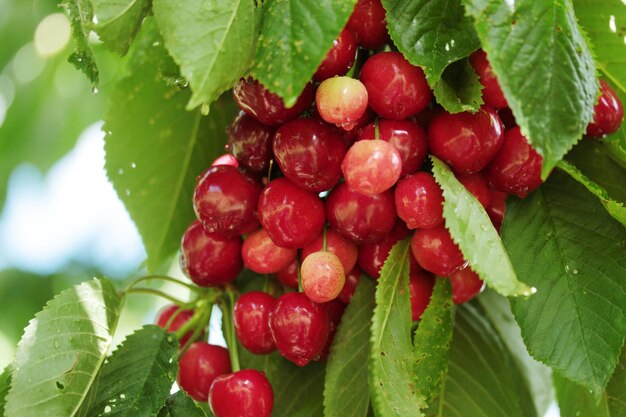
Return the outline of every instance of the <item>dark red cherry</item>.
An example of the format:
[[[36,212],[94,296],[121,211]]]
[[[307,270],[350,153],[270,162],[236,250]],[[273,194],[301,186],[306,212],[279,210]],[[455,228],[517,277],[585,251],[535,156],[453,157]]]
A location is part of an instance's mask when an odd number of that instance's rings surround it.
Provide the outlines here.
[[[341,320],[346,308],[345,304],[337,300],[333,300],[331,301],[320,305],[326,310],[327,315],[329,319],[329,335],[327,339],[326,343],[320,356],[320,360],[323,360],[327,359],[329,353],[334,340],[334,338]]]
[[[249,232],[259,225],[256,216],[257,203],[261,190],[261,186],[251,178],[245,175],[232,166],[216,166],[208,169],[198,179],[193,199],[195,213],[207,232],[234,235]]]
[[[209,401],[212,412],[217,417],[270,417],[272,413],[274,401],[274,394],[270,383],[266,377],[262,372],[251,369],[245,369],[216,378],[211,387],[209,395]]]
[[[235,86],[233,90],[233,95],[236,102],[243,111],[253,116],[262,123],[267,125],[274,126],[279,125],[298,116],[311,105],[314,95],[314,89],[311,83],[307,84],[294,105],[287,109],[282,99],[277,95],[272,93],[256,80],[251,78],[245,79],[242,78]]]
[[[367,89],[370,107],[381,117],[389,119],[403,119],[412,116],[425,109],[432,98],[432,93],[428,85],[424,74],[421,68],[412,65],[398,52],[383,52],[373,56],[367,60],[363,66],[359,77]]]
[[[450,279],[452,286],[452,296],[454,304],[461,304],[467,302],[478,294],[484,287],[484,283],[480,278],[468,265],[450,275],[449,279]]]
[[[398,183],[395,189],[394,196],[397,213],[400,218],[405,221],[408,229],[425,228],[431,228],[443,223],[443,205],[444,199],[442,190],[431,174],[424,172],[418,172],[401,179]]]
[[[285,178],[279,178],[270,182],[262,192],[258,202],[258,210],[261,223],[273,241],[279,246],[292,249],[303,247],[312,241],[322,230],[326,221],[324,210],[324,204],[317,194],[304,190]]]
[[[462,183],[469,192],[473,194],[480,203],[486,208],[490,205],[491,195],[491,191],[488,186],[487,182],[482,173],[474,173],[472,174],[463,174],[457,176],[458,180]]]
[[[281,284],[290,288],[297,289],[298,287],[298,281],[299,263],[297,259],[294,259],[287,267],[275,273],[276,277]]]
[[[230,166],[237,168],[239,167],[239,163],[235,157],[233,155],[229,154],[224,154],[214,160],[211,165],[212,167],[217,166],[223,165]]]
[[[270,313],[269,320],[270,328],[275,345],[282,356],[300,366],[304,366],[320,355],[327,341],[330,326],[327,314],[323,307],[312,301],[303,293],[292,293],[285,293],[277,299]]]
[[[344,287],[337,298],[339,300],[345,304],[349,304],[353,296],[361,276],[361,271],[359,267],[355,267],[346,274]]]
[[[329,223],[331,227],[345,237],[358,244],[373,243],[382,239],[393,227],[396,218],[393,191],[389,190],[377,195],[366,196],[351,190],[346,183],[340,183],[329,195],[326,201],[326,211]]]
[[[176,332],[181,327],[193,316],[194,312],[193,310],[181,310],[176,304],[171,304],[166,306],[157,314],[156,325],[172,333]],[[193,330],[189,330],[179,342],[181,348],[187,343],[192,335]],[[171,318],[177,311],[178,313],[171,322],[168,328],[167,325]]]
[[[319,192],[332,188],[341,179],[341,163],[346,152],[346,148],[340,135],[324,123],[314,119],[298,119],[286,123],[278,129],[273,142],[273,153],[281,170],[287,178],[300,187],[310,191]]]
[[[397,221],[390,233],[380,241],[375,243],[361,245],[359,248],[358,259],[358,265],[367,275],[378,280],[382,268],[393,246],[399,241],[407,237],[410,232],[402,222]]]
[[[361,194],[368,195],[374,195],[379,194],[389,189],[396,183],[400,176],[402,169],[402,164],[399,153],[391,143],[380,140],[362,140],[355,143],[347,152],[342,163],[342,170],[345,181],[351,189]]]
[[[603,80],[600,80],[600,91],[601,95],[597,103],[594,108],[594,113],[592,122],[587,126],[587,135],[595,137],[602,137],[609,134],[615,133],[621,126],[624,116],[624,109],[621,101],[618,95],[612,87]]]
[[[274,343],[269,328],[269,313],[274,303],[274,298],[265,292],[253,291],[241,295],[234,306],[233,317],[236,334],[238,339],[245,348],[251,352],[257,354],[267,354],[275,350]]]
[[[385,21],[386,13],[380,0],[359,0],[356,5],[352,14],[347,24],[347,28],[355,33],[360,46],[369,49],[377,49],[381,47],[389,41],[389,37]]]
[[[441,276],[448,276],[461,266],[464,262],[463,256],[459,248],[452,239],[447,229],[442,225],[429,229],[420,229],[416,231],[411,241],[411,250],[417,261],[422,268],[435,274]]]
[[[241,256],[242,240],[240,236],[230,237],[215,233],[207,233],[200,222],[194,221],[183,235],[181,246],[180,265],[183,272],[196,284],[203,287],[215,285],[221,285],[233,281],[241,271],[243,265]]]
[[[430,301],[435,281],[435,277],[431,274],[425,271],[418,271],[410,274],[409,286],[412,318],[413,321],[419,320],[426,309]]]
[[[257,273],[264,274],[275,273],[284,269],[297,258],[297,250],[285,248],[276,245],[264,229],[260,229],[247,236],[243,244],[242,251],[242,256],[245,267]]]
[[[503,140],[503,126],[497,113],[489,107],[483,107],[476,113],[465,112],[455,114],[441,113],[433,119],[428,130],[430,152],[451,165],[454,170],[459,173],[470,173],[480,171],[491,161],[501,148]]]
[[[228,350],[220,346],[212,345],[205,342],[195,342],[189,348],[180,358],[179,363],[179,369],[177,379],[178,385],[197,401],[206,402],[208,398],[211,385],[216,378],[220,376],[231,372],[231,365]]]
[[[541,185],[541,174],[542,158],[531,146],[523,135],[519,126],[506,131],[504,135],[504,142],[500,151],[489,165],[485,171],[485,175],[491,187],[496,190],[511,194],[515,194],[523,198],[533,191]]]
[[[334,76],[341,76],[346,74],[352,66],[355,59],[357,47],[357,40],[355,35],[349,29],[343,29],[338,38],[333,41],[333,45],[323,61],[317,70],[313,77],[317,81],[321,81]]]
[[[499,109],[509,107],[497,79],[487,58],[486,53],[482,50],[476,50],[470,57],[470,62],[476,72],[480,78],[480,81],[483,86],[482,93],[484,103],[489,106]]]
[[[301,270],[301,279],[303,291],[310,300],[319,303],[325,303],[335,299],[341,291],[345,282],[345,272],[340,260],[336,255],[328,251],[319,251],[313,253],[306,257],[302,263]]]
[[[272,140],[274,135],[275,129],[261,123],[253,117],[243,112],[241,112],[228,128],[228,143],[230,151],[237,160],[240,165],[255,173],[265,173],[269,167],[269,163],[272,158]]]
[[[487,208],[487,212],[495,227],[499,232],[505,214],[506,206],[506,200],[508,196],[506,193],[494,190],[491,190],[491,195],[490,204]]]
[[[357,261],[358,249],[355,244],[342,236],[336,231],[328,229],[326,232],[326,250],[336,255],[339,259],[343,267],[346,272],[353,269]],[[323,250],[324,232],[322,232],[310,243],[301,250],[301,259],[304,261],[309,254]]]

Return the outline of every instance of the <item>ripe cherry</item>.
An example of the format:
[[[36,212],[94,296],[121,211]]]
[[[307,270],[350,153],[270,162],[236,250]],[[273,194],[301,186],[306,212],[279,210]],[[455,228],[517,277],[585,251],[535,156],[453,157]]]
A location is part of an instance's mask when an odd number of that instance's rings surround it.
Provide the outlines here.
[[[469,192],[473,194],[476,199],[480,202],[482,206],[486,208],[490,205],[491,197],[491,191],[488,186],[486,180],[480,171],[479,173],[467,174],[458,175],[458,179],[465,187]]]
[[[239,163],[235,157],[233,155],[229,154],[224,154],[214,160],[211,165],[212,167],[217,166],[223,165],[230,166],[237,168],[239,167]]]
[[[179,363],[179,369],[177,379],[178,385],[197,401],[206,402],[208,398],[211,385],[216,378],[220,376],[231,372],[231,365],[228,350],[222,347],[209,344],[205,342],[195,342],[189,348],[180,358]]]
[[[448,276],[461,266],[464,262],[463,256],[459,248],[452,239],[447,229],[442,225],[429,229],[420,229],[416,231],[411,241],[411,250],[417,261],[422,268],[435,274],[441,276]]]
[[[342,171],[346,182],[350,188],[358,193],[366,195],[373,195],[382,193],[392,187],[399,179],[402,168],[402,164],[399,153],[393,145],[388,142],[380,140],[362,140],[355,143],[347,152],[342,163]]]
[[[290,288],[297,289],[298,287],[299,279],[298,275],[299,271],[299,263],[297,259],[294,259],[287,267],[275,273],[276,277],[281,284]]]
[[[430,301],[435,281],[435,277],[432,274],[425,271],[417,271],[410,274],[409,284],[412,320],[414,321],[419,320],[426,309]]]
[[[345,272],[340,260],[336,255],[331,252],[325,251],[318,251],[307,256],[302,263],[301,272],[302,287],[304,292],[308,298],[317,303],[324,303],[336,299],[345,284]]]
[[[344,286],[337,298],[339,300],[345,304],[349,304],[354,294],[362,273],[359,267],[355,267],[346,274]]]
[[[304,366],[320,355],[325,345],[329,331],[329,319],[324,308],[310,300],[304,293],[285,293],[277,299],[270,313],[269,320],[271,333],[275,344],[282,356],[300,366]]]
[[[349,29],[343,29],[338,38],[333,41],[333,45],[322,63],[321,63],[313,77],[317,81],[322,81],[334,76],[342,76],[346,74],[352,66],[355,59],[357,47],[357,40],[355,35]]]
[[[255,173],[264,173],[268,169],[269,163],[272,158],[272,140],[274,136],[275,129],[261,123],[253,117],[241,111],[236,119],[232,122],[228,129],[228,144],[231,152],[240,165]]]
[[[503,126],[497,113],[489,107],[483,107],[476,113],[465,112],[455,114],[441,113],[434,118],[428,130],[430,152],[445,161],[458,173],[470,173],[480,171],[491,161],[501,148],[503,140]]]
[[[348,131],[354,128],[367,109],[368,101],[368,92],[363,84],[358,80],[344,76],[326,79],[320,84],[316,92],[316,104],[319,115],[325,121],[336,126]]]
[[[327,315],[329,319],[329,335],[326,342],[319,359],[322,360],[326,360],[330,352],[330,349],[333,343],[336,332],[340,323],[346,307],[343,303],[337,300],[333,300],[331,301],[320,305],[326,310]]]
[[[380,277],[380,272],[393,246],[399,241],[407,237],[410,232],[402,222],[397,221],[390,233],[384,237],[381,241],[374,243],[361,245],[359,249],[358,258],[358,266],[369,276],[376,279]]]
[[[234,324],[237,338],[246,349],[255,354],[267,354],[275,350],[274,344],[269,327],[269,313],[274,303],[274,298],[270,295],[266,293],[258,291],[251,291],[240,296],[234,306],[233,315]]]
[[[200,222],[194,221],[183,235],[181,246],[180,265],[183,272],[196,284],[204,287],[214,285],[221,285],[233,281],[242,270],[242,260],[241,255],[242,241],[240,236],[230,237],[215,233],[207,233]]]
[[[483,99],[486,105],[499,109],[509,107],[497,79],[487,58],[486,53],[482,50],[476,50],[470,57],[470,62],[476,72],[480,78],[480,81],[483,86],[482,93]]]
[[[339,234],[338,232],[328,229],[326,232],[326,251],[333,253],[338,257],[345,271],[349,271],[353,269],[357,261],[358,249],[356,245]],[[322,232],[310,243],[301,250],[301,259],[304,260],[311,254],[323,250],[324,232]]]
[[[175,304],[171,304],[166,306],[157,314],[156,325],[172,333],[176,332],[181,327],[193,316],[194,310],[182,309]],[[189,330],[180,340],[179,343],[181,348],[187,343],[192,335],[193,330]],[[178,312],[178,313],[171,322],[168,328],[167,325],[173,315]]]
[[[432,98],[432,93],[428,85],[424,74],[421,68],[412,65],[398,52],[383,52],[373,56],[366,61],[361,70],[360,79],[367,89],[370,107],[381,117],[389,119],[403,119],[412,116],[425,109]]]
[[[443,223],[443,205],[444,199],[442,190],[431,174],[424,172],[418,172],[404,178],[399,181],[394,194],[396,208],[398,216],[405,221],[408,229],[425,228],[430,228],[435,227]]]
[[[601,95],[597,103],[594,108],[594,113],[592,122],[587,126],[587,135],[595,137],[602,137],[609,134],[615,133],[620,127],[624,117],[624,109],[621,100],[613,88],[603,80],[600,80],[600,89]]]
[[[461,304],[466,302],[476,296],[484,287],[484,283],[480,278],[468,265],[450,275],[449,279],[450,279],[452,286],[452,296],[454,304]]]
[[[347,28],[355,33],[358,39],[359,45],[367,49],[377,49],[381,47],[389,41],[389,37],[385,19],[386,13],[380,0],[359,0],[356,5],[354,10],[347,24]]]
[[[284,269],[290,265],[290,263],[296,259],[297,253],[296,249],[290,249],[278,246],[274,243],[265,229],[260,229],[247,236],[243,244],[242,251],[242,256],[245,267],[257,273],[264,274],[275,273]]]
[[[492,222],[498,231],[499,231],[503,221],[505,213],[506,207],[506,200],[508,196],[506,193],[494,190],[491,190],[491,197],[490,204],[487,208],[487,212]]]
[[[212,412],[217,417],[270,417],[272,413],[274,401],[274,394],[270,383],[263,373],[252,369],[245,369],[216,378],[211,387],[209,395],[209,401]]]

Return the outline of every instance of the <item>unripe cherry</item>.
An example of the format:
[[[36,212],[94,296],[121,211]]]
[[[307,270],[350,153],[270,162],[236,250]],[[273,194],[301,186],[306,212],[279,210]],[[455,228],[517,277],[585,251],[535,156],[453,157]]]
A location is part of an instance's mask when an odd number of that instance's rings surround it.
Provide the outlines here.
[[[301,250],[301,259],[304,260],[311,254],[323,250],[324,233],[326,234],[326,251],[333,253],[339,258],[343,267],[345,272],[352,270],[357,263],[358,250],[357,246],[352,242],[340,235],[338,232],[329,229],[321,233],[310,243]]]
[[[367,109],[368,101],[368,92],[363,84],[358,80],[344,76],[326,79],[320,84],[316,92],[316,103],[317,109],[322,119],[329,123],[333,124],[346,130],[351,130]]]
[[[276,245],[264,229],[260,229],[247,236],[242,248],[242,256],[245,267],[260,274],[264,274],[275,273],[284,269],[297,257],[297,250],[285,248]]]
[[[366,195],[374,195],[379,194],[389,189],[396,183],[400,176],[402,169],[402,164],[399,153],[393,145],[387,142],[379,140],[362,140],[356,142],[347,152],[342,163],[342,171],[346,182],[350,188],[358,193]]]
[[[319,251],[311,254],[306,257],[302,263],[301,270],[301,277],[303,290],[307,297],[313,301],[319,303],[323,303],[336,299],[345,284],[345,274],[344,269],[338,257],[331,252],[325,251]]]

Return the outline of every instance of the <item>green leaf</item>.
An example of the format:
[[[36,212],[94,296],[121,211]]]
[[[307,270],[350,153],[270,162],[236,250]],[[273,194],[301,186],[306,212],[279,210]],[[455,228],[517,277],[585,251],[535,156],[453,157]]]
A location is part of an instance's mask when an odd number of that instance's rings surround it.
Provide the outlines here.
[[[422,316],[414,338],[414,348],[416,364],[416,384],[418,392],[423,395],[428,403],[438,394],[447,372],[448,362],[448,356],[453,334],[455,311],[455,306],[452,300],[452,289],[449,279],[437,279],[429,304]]]
[[[265,5],[263,21],[255,58],[254,75],[266,88],[282,97],[286,105],[290,107],[294,105],[298,97],[321,63],[346,24],[357,0],[268,0]]]
[[[542,177],[546,178],[553,167],[581,137],[591,119],[598,87],[593,59],[585,40],[579,29],[569,0],[548,1],[520,0],[513,2],[498,0],[463,0],[469,14],[474,17],[476,30],[517,122],[532,145],[543,157]]]
[[[480,203],[456,178],[447,165],[432,155],[434,179],[441,185],[445,199],[443,211],[446,225],[453,239],[459,246],[465,258],[474,271],[492,288],[505,296],[516,295],[530,295],[532,291],[527,285],[519,281],[502,242],[489,217]]]
[[[93,13],[97,19],[94,30],[106,46],[113,51],[121,55],[125,55],[140,27],[143,20],[150,8],[150,0],[90,0],[93,7]]]
[[[178,362],[172,358],[178,353],[178,342],[174,336],[165,332],[162,328],[152,325],[148,325],[130,335],[126,339],[107,360],[94,386],[93,402],[89,406],[88,416],[132,417],[147,416],[154,416],[162,407],[169,394],[178,369]]]
[[[370,325],[374,308],[375,283],[369,278],[362,276],[353,297],[344,314],[334,339],[326,367],[326,372],[324,394],[324,417],[366,417],[370,402],[369,388],[367,384],[370,331]]]
[[[89,43],[89,34],[91,30],[93,15],[93,8],[90,0],[65,0],[60,3],[66,10],[70,17],[71,24],[75,45],[75,49],[68,59],[77,69],[83,72],[94,86],[97,86],[99,81],[99,74],[92,48]]]
[[[206,417],[206,413],[200,408],[194,402],[185,392],[181,390],[169,397],[157,417]]]
[[[447,66],[454,62],[466,57],[481,46],[470,18],[465,16],[465,12],[460,0],[382,0],[387,12],[388,31],[396,46],[411,63],[422,67],[431,87],[435,86]]]
[[[105,131],[106,171],[119,196],[126,206],[142,237],[148,256],[147,264],[150,271],[156,270],[164,260],[178,249],[183,232],[195,217],[191,204],[196,178],[224,149],[226,127],[236,112],[236,107],[228,96],[213,105],[213,109],[208,117],[204,117],[198,112],[185,112],[185,105],[190,96],[188,89],[180,89],[175,86],[168,86],[162,78],[161,69],[169,63],[167,55],[158,39],[152,22],[146,20],[129,62],[130,75],[119,82],[115,87],[109,109],[105,117]]]
[[[11,367],[10,365],[5,368],[0,376],[0,416],[5,416],[4,411],[5,413],[6,398],[10,389],[11,383]]]
[[[183,76],[189,81],[193,94],[187,106],[190,110],[203,103],[211,104],[224,92],[231,88],[240,77],[244,76],[251,66],[257,37],[255,21],[256,10],[254,0],[190,0],[182,3],[178,0],[153,0],[153,11],[168,50],[181,69]]]
[[[62,292],[47,304],[41,312],[37,313],[26,329],[17,349],[12,378],[12,386],[7,397],[6,412],[7,417],[73,416],[81,405],[105,359],[121,310],[122,300],[111,282],[105,279],[93,279]]]
[[[477,112],[483,103],[482,94],[482,85],[478,76],[467,59],[463,59],[448,66],[443,73],[442,78],[437,81],[433,86],[433,91],[437,101],[448,113],[456,113],[468,111],[473,112]]]
[[[519,324],[528,350],[533,357],[592,390],[598,395],[603,389],[615,368],[626,331],[626,249],[626,230],[606,212],[598,200],[581,185],[564,173],[556,170],[544,185],[525,199],[509,199],[502,231],[503,238],[516,270],[537,288],[537,294],[527,299],[511,299],[512,309]]]
[[[415,362],[412,355],[413,349],[411,338],[411,315],[409,293],[409,243],[405,240],[397,243],[392,249],[381,271],[376,290],[376,305],[372,322],[372,329],[369,379],[373,408],[377,417],[390,417],[423,416],[420,410],[425,407],[425,399],[417,390],[415,383]]]

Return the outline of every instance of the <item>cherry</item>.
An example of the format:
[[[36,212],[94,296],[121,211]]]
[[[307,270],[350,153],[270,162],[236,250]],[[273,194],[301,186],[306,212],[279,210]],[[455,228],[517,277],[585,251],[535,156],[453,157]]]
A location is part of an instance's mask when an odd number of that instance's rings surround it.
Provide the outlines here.
[[[410,274],[409,284],[412,320],[414,321],[419,320],[426,309],[430,301],[435,281],[435,277],[430,273],[423,271],[417,271]]]
[[[270,312],[269,323],[272,336],[275,344],[282,356],[300,366],[304,366],[317,357],[323,351],[329,332],[329,319],[323,307],[312,301],[303,293],[286,293],[278,298]]]
[[[327,315],[329,319],[329,335],[327,339],[326,343],[320,355],[320,360],[325,360],[328,356],[330,352],[330,349],[333,343],[336,332],[340,323],[346,307],[343,303],[337,300],[333,300],[331,301],[320,305],[326,310]]]
[[[328,196],[326,202],[326,212],[331,228],[347,238],[358,244],[373,243],[382,239],[393,227],[396,219],[393,192],[389,190],[380,194],[369,196],[363,195],[351,190],[346,183],[340,183]]]
[[[207,233],[199,221],[194,221],[183,235],[181,246],[180,265],[183,272],[196,284],[203,287],[215,285],[221,285],[233,281],[242,270],[242,260],[241,255],[242,241],[240,236],[230,237],[214,233]]]
[[[266,377],[262,372],[251,369],[245,369],[216,378],[211,387],[209,394],[209,401],[211,410],[216,417],[270,417],[272,413],[274,401],[274,394],[270,383]]]
[[[194,312],[193,310],[183,309],[181,311],[180,307],[174,304],[171,304],[166,306],[157,314],[156,325],[172,333],[176,332],[181,327],[193,316]],[[180,339],[179,344],[181,348],[188,342],[194,332],[191,330]],[[178,313],[172,321],[168,328],[167,325],[171,318],[177,311]]]
[[[397,184],[394,195],[397,213],[400,218],[405,221],[408,229],[425,228],[430,228],[435,227],[443,223],[443,205],[444,199],[442,190],[431,174],[424,172],[418,172],[401,179]]]
[[[353,269],[357,261],[358,249],[354,243],[348,240],[335,231],[328,229],[326,232],[326,250],[336,255],[339,259],[343,267],[344,271],[349,271]],[[301,250],[301,259],[304,260],[311,254],[323,250],[324,231],[322,232],[310,243]]]
[[[318,251],[307,256],[302,263],[301,270],[301,278],[303,290],[307,297],[313,301],[319,303],[323,303],[336,299],[345,284],[345,274],[344,269],[338,257],[331,252],[325,251]]]
[[[484,283],[480,278],[468,265],[450,275],[449,279],[450,279],[452,286],[452,296],[454,304],[461,304],[466,302],[476,296],[484,287]]]
[[[274,126],[279,125],[298,116],[311,105],[314,95],[314,89],[312,84],[308,83],[293,106],[289,108],[286,107],[282,99],[277,95],[272,93],[256,80],[249,78],[245,79],[241,78],[235,85],[233,91],[234,100],[243,111],[253,116],[262,123],[267,125]]]
[[[483,86],[482,93],[483,99],[486,105],[499,109],[509,107],[497,79],[487,58],[486,53],[482,50],[477,50],[469,58],[471,64],[480,78],[480,81]]]
[[[210,233],[214,232],[231,235],[242,234],[253,230],[258,224],[256,217],[256,207],[261,189],[260,185],[251,178],[245,175],[232,166],[217,166],[207,169],[198,179],[193,198],[194,209],[198,218],[202,223],[206,231]]]
[[[359,137],[364,127],[374,121],[376,114],[368,107],[361,117],[355,121],[355,125],[352,129],[348,131],[340,129],[335,126],[332,126],[341,132],[343,142],[347,149],[354,144],[354,143]]]
[[[417,171],[424,161],[427,151],[427,142],[425,130],[415,122],[408,120],[393,120],[383,119],[379,121],[379,139],[390,143],[395,147],[399,154],[402,165],[401,176],[405,176]],[[375,134],[375,124],[372,123],[364,127],[359,137],[360,140],[366,139],[371,140],[376,139]]]
[[[489,165],[485,171],[485,174],[490,186],[499,191],[517,195],[523,198],[533,191],[541,185],[541,174],[542,158],[531,146],[523,135],[519,126],[506,131],[504,137],[504,142],[502,148]]]
[[[279,178],[270,182],[262,192],[258,202],[258,210],[261,223],[273,241],[279,246],[292,249],[303,247],[312,241],[323,229],[325,222],[324,205],[321,199],[314,193],[304,190],[285,178]]]
[[[234,307],[233,314],[234,324],[237,338],[246,349],[255,354],[267,354],[275,350],[274,342],[273,342],[269,328],[269,313],[274,303],[274,298],[270,295],[266,293],[258,291],[254,291],[243,294],[239,297]]]
[[[230,166],[237,168],[239,167],[239,163],[235,157],[233,155],[229,154],[224,154],[214,160],[211,165],[212,167],[217,166],[223,165]]]
[[[356,34],[359,44],[366,49],[377,49],[381,47],[390,40],[387,30],[385,18],[386,13],[380,0],[359,0],[356,5],[352,14],[347,24],[347,28]]]
[[[357,40],[355,35],[349,29],[343,29],[338,38],[333,41],[333,45],[322,63],[321,63],[313,77],[317,81],[322,81],[331,77],[345,75],[353,65],[355,59],[357,47]]]
[[[503,140],[503,126],[496,112],[488,107],[483,107],[476,113],[465,112],[455,114],[441,113],[434,118],[428,130],[430,152],[450,164],[457,173],[470,173],[480,171],[491,161],[501,148]]]
[[[382,193],[392,187],[399,179],[402,168],[402,164],[399,153],[393,145],[388,142],[380,140],[362,140],[355,143],[348,151],[345,156],[341,166],[345,181],[351,189],[361,194],[368,195],[373,195]]]
[[[499,231],[504,218],[506,207],[506,200],[508,196],[506,193],[494,190],[492,190],[490,204],[487,208],[487,212],[495,227]]]
[[[411,250],[420,266],[426,270],[440,276],[448,276],[461,266],[464,262],[463,256],[459,248],[452,239],[447,229],[442,225],[429,229],[421,229],[416,231],[411,241]]]
[[[275,273],[288,267],[297,257],[297,250],[285,248],[276,245],[270,237],[266,230],[260,229],[247,236],[243,243],[242,252],[242,256],[245,267],[255,272],[262,274]]]
[[[378,279],[382,268],[393,246],[399,241],[407,237],[410,232],[401,221],[397,221],[390,233],[378,242],[369,244],[361,245],[359,249],[358,258],[358,266],[369,276]]]
[[[242,166],[255,173],[263,173],[268,169],[269,163],[272,158],[272,140],[274,135],[275,129],[261,123],[251,116],[241,111],[240,113],[228,128],[228,143],[230,150],[233,155]]]
[[[341,163],[346,152],[346,149],[341,136],[327,125],[315,119],[298,119],[286,123],[277,130],[273,143],[273,152],[279,167],[286,177],[300,187],[310,191],[319,192],[332,188],[341,178]]]
[[[189,348],[180,358],[179,363],[179,369],[177,379],[178,385],[197,401],[206,402],[208,398],[211,385],[216,378],[220,376],[231,372],[231,365],[228,350],[222,347],[209,344],[205,342],[195,342]]]
[[[473,194],[476,199],[480,202],[482,206],[486,208],[490,205],[491,197],[491,191],[488,186],[485,177],[480,173],[474,173],[472,174],[464,174],[457,176],[458,180],[462,183],[469,192]]]
[[[283,285],[294,289],[298,288],[299,279],[298,275],[299,269],[299,263],[297,259],[294,259],[287,267],[275,273],[275,275],[279,282]]]
[[[336,298],[345,304],[349,304],[354,294],[362,273],[359,267],[355,267],[346,274],[344,287]]]
[[[621,100],[613,88],[603,80],[600,80],[600,89],[601,95],[597,103],[594,108],[594,113],[592,122],[588,125],[586,134],[595,137],[601,137],[616,132],[620,127],[624,117],[624,109]]]
[[[319,115],[325,121],[349,131],[355,127],[358,121],[366,111],[368,103],[368,92],[363,84],[358,80],[344,76],[326,79],[320,84],[316,92],[316,104]]]
[[[412,65],[398,52],[383,52],[373,56],[366,61],[361,70],[360,79],[367,89],[370,107],[381,117],[389,119],[404,119],[424,110],[432,99],[432,93],[428,85],[424,74],[421,68]]]

